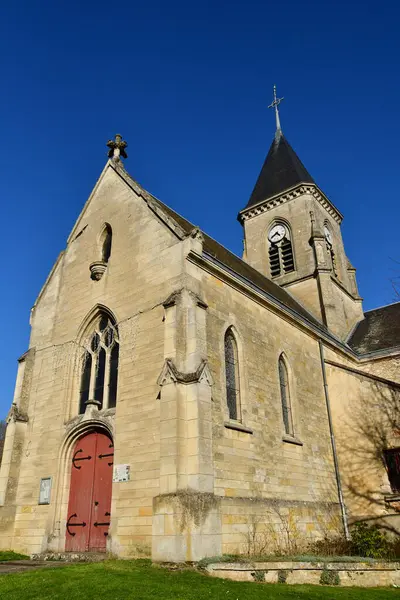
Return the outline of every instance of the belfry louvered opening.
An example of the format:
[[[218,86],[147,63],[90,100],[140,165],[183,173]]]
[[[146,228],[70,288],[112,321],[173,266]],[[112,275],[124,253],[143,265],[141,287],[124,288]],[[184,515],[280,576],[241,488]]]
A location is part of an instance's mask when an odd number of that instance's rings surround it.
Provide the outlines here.
[[[269,248],[268,248],[270,272],[271,276],[275,277],[295,271],[293,248],[289,230],[287,226],[281,223],[275,223],[270,229],[268,237]]]

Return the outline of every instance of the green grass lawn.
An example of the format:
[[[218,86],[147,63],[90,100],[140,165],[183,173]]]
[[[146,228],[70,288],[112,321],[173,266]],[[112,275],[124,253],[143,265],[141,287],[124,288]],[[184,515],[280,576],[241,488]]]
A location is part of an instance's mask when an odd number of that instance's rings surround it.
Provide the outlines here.
[[[148,560],[126,561],[121,560],[90,564],[77,564],[55,569],[49,568],[23,573],[0,576],[0,598],[10,600],[145,600],[153,599],[162,600],[283,600],[287,599],[292,600],[389,600],[396,597],[400,599],[400,589],[377,589],[343,588],[312,586],[290,586],[283,584],[264,584],[237,582],[213,578],[189,569],[172,571],[157,566],[153,567]]]
[[[26,555],[16,553],[10,550],[6,550],[8,551],[0,551],[0,562],[3,561],[9,561],[18,560],[29,559],[30,557]]]

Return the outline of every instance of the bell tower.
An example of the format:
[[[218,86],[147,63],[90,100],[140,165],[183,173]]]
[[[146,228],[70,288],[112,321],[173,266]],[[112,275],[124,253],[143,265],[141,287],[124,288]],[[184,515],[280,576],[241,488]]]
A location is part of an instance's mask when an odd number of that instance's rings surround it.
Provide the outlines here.
[[[276,132],[263,166],[247,205],[237,216],[244,227],[245,247],[243,258],[255,268],[287,290],[338,337],[344,340],[356,323],[363,318],[362,301],[358,293],[355,271],[345,253],[341,232],[342,215],[318,186],[289,143],[282,132],[278,107],[283,98],[277,98],[274,85],[274,99],[270,107],[274,109],[276,120]]]

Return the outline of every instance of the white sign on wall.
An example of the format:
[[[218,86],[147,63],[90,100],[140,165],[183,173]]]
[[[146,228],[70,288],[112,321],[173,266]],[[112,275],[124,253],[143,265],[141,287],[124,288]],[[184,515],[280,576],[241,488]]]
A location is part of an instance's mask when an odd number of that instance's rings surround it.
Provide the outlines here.
[[[130,465],[126,464],[122,464],[118,465],[114,465],[113,472],[113,482],[123,482],[130,481]]]
[[[41,478],[40,485],[39,500],[39,504],[46,505],[50,504],[50,497],[51,491],[52,479],[51,477],[47,477],[45,478]]]

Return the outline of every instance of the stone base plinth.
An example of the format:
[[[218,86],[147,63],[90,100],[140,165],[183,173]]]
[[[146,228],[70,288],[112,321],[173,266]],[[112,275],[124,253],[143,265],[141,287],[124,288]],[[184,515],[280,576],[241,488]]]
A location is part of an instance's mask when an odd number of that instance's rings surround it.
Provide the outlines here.
[[[152,560],[158,562],[195,562],[209,556],[218,556],[221,552],[221,528],[220,499],[212,494],[197,492],[190,490],[184,490],[174,493],[157,496],[153,502],[153,523]]]
[[[270,583],[295,584],[311,584],[368,587],[381,587],[400,586],[400,562],[317,562],[275,561],[273,562],[219,563],[208,564],[207,571],[211,576],[240,581],[252,581]]]

